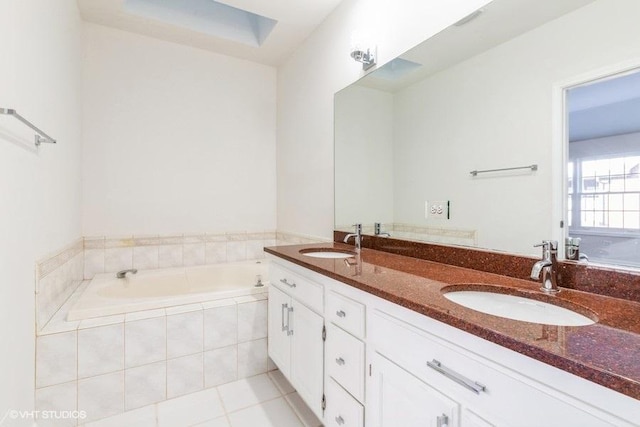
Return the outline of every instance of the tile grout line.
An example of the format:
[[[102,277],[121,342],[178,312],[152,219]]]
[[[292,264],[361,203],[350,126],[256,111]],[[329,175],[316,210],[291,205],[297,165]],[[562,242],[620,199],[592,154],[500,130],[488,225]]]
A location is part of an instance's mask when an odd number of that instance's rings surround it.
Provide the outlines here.
[[[296,393],[295,391],[288,394],[284,395],[283,394],[283,399],[288,406],[292,411],[303,427],[309,427],[302,418],[298,411],[286,396]]]
[[[224,416],[230,427],[231,425],[231,421],[228,415],[228,413],[226,407],[222,398],[222,395],[218,386],[215,387],[217,395],[224,413]]]

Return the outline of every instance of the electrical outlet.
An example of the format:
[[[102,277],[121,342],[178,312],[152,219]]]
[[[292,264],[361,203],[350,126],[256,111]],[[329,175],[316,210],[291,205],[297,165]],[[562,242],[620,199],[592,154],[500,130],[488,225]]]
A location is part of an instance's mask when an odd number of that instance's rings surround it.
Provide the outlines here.
[[[450,201],[426,201],[425,204],[426,211],[424,216],[428,219],[449,219],[450,215],[449,214]]]

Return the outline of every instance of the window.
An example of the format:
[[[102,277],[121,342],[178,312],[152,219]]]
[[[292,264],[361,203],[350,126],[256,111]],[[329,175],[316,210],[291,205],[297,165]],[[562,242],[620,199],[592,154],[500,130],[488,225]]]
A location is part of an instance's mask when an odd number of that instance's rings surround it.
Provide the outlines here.
[[[568,135],[569,140],[566,183],[568,236],[581,238],[580,252],[594,262],[640,267],[640,72],[636,71],[607,78],[571,88],[567,92],[566,102]]]
[[[587,159],[576,159],[568,163],[568,191],[569,227],[627,231],[640,231],[640,155],[622,157]]]

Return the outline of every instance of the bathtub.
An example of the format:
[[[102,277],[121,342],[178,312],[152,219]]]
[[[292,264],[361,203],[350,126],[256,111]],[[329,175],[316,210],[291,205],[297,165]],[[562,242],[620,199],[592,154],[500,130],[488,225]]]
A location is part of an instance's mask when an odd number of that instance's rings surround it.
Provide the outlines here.
[[[268,284],[268,261],[262,260],[203,266],[141,271],[136,274],[129,274],[123,279],[116,278],[116,273],[97,274],[68,313],[67,320],[71,321],[133,312],[242,296],[265,292],[265,288]],[[257,287],[258,281],[263,285]]]

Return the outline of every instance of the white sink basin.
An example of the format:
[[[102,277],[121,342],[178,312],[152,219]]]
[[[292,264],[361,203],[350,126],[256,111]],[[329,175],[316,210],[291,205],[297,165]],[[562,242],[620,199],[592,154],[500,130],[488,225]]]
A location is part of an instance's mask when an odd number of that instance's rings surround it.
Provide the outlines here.
[[[324,250],[321,249],[317,250],[312,250],[308,251],[300,252],[302,255],[316,258],[339,259],[349,258],[355,256],[355,254],[351,252],[347,252],[331,250]]]
[[[583,315],[568,309],[536,300],[513,295],[483,291],[462,290],[444,293],[444,297],[462,306],[485,313],[510,319],[549,325],[570,326],[582,326],[594,324],[595,321]]]

